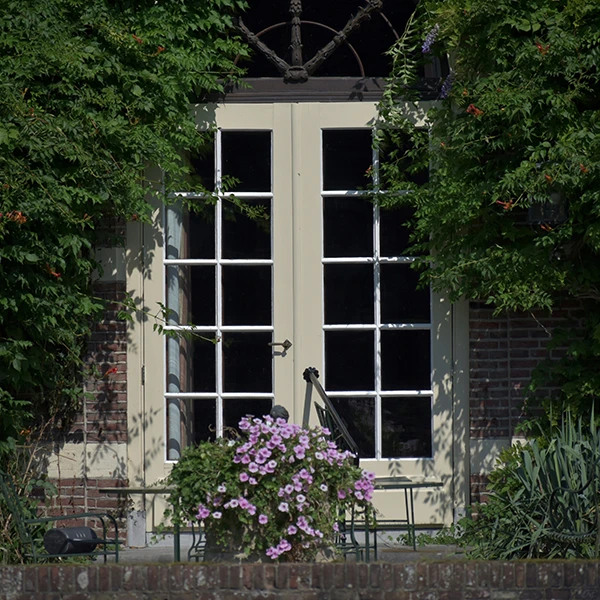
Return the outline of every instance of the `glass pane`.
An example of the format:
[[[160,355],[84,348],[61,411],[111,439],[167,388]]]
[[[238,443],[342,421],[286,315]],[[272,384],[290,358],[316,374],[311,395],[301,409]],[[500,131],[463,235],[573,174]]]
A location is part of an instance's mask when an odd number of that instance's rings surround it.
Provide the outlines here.
[[[373,268],[372,264],[326,264],[324,268],[325,324],[374,324],[374,311]]]
[[[271,325],[271,266],[242,266],[224,265],[222,269],[223,309],[223,324],[228,325]]]
[[[226,201],[223,202],[222,240],[222,257],[226,259],[244,258],[249,259],[271,259],[271,200],[244,200],[244,204],[248,204],[253,216]]]
[[[381,189],[404,190],[412,189],[415,184],[421,185],[427,182],[429,177],[428,163],[415,163],[416,158],[412,154],[415,145],[405,132],[392,129],[378,129],[377,134],[377,146],[380,163],[379,173]],[[425,130],[421,130],[422,135],[427,135]]]
[[[213,392],[216,388],[216,350],[220,344],[208,333],[193,341],[193,392]]]
[[[189,255],[183,258],[198,258],[211,259],[215,257],[214,206],[208,206],[201,213],[191,212],[188,216],[189,222],[188,226],[189,248]]]
[[[194,399],[193,415],[194,431],[193,439],[196,444],[203,441],[214,441],[216,438],[216,400],[212,399]]]
[[[166,226],[166,259],[181,259],[194,258],[213,259],[215,255],[214,207],[205,205],[201,212],[190,212],[179,205],[172,205],[167,211]]]
[[[186,339],[182,337],[171,337],[167,339],[167,362],[168,366],[167,379],[167,389],[169,393],[187,392],[208,393],[216,391],[216,356],[215,351],[217,344],[209,332],[201,336],[196,335],[191,339]]]
[[[431,427],[432,421],[430,397],[396,398],[382,398],[382,455],[387,458],[426,458],[432,456],[432,442]]]
[[[270,413],[272,406],[272,400],[268,398],[251,398],[249,399],[229,398],[223,400],[223,418],[224,426],[230,428],[237,429],[240,420],[245,416],[262,417]]]
[[[166,265],[167,285],[168,306],[171,311],[168,316],[169,325],[215,325],[215,266]]]
[[[380,248],[382,257],[406,256],[409,243],[409,235],[410,231],[406,224],[408,220],[414,215],[414,209],[407,207],[401,207],[392,209],[382,208],[380,212]]]
[[[224,186],[227,191],[254,192],[271,192],[271,131],[223,131],[221,139],[222,143],[222,172],[224,178],[233,177],[239,181],[234,184]]]
[[[419,273],[406,264],[381,264],[381,323],[430,323],[430,298],[429,289],[417,289]]]
[[[350,434],[359,447],[359,458],[375,458],[375,400],[372,398],[331,398],[335,408],[344,422]]]
[[[236,332],[234,333],[225,333],[222,340],[223,362],[223,387],[225,392],[257,392],[272,393],[272,348],[268,345],[272,340],[272,334],[268,332]]]
[[[374,389],[374,331],[326,331],[325,336],[325,370],[327,391],[370,391]]]
[[[371,182],[370,175],[370,170],[372,163],[372,138],[370,129],[338,130],[328,129],[323,131],[323,177],[325,190],[357,190],[367,188]]]
[[[381,352],[382,390],[429,390],[431,386],[430,347],[430,332],[422,330],[414,331],[405,330],[401,331],[381,331]]]
[[[324,248],[324,257],[373,257],[373,204],[366,199],[351,197],[323,198]]]
[[[206,142],[201,149],[190,155],[191,179],[193,184],[199,184],[212,192],[215,188],[215,163],[214,142],[215,140],[214,133],[205,133],[204,135]]]

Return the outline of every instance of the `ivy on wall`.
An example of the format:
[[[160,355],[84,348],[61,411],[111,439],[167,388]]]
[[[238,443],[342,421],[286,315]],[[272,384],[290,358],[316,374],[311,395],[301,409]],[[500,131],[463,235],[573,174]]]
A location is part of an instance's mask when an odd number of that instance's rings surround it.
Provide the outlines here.
[[[482,299],[500,311],[552,310],[563,298],[576,298],[587,304],[588,314],[600,314],[600,71],[600,4],[588,0],[427,0],[421,3],[405,35],[391,51],[395,69],[382,102],[382,121],[397,128],[393,146],[383,170],[391,191],[411,188],[409,195],[388,195],[384,204],[407,203],[414,211],[413,251],[423,255],[424,280],[453,298]],[[599,318],[589,318],[583,344],[571,348],[557,369],[547,369],[545,382],[555,382],[563,388],[563,400],[577,393],[582,409],[600,395],[600,386],[594,372],[582,365],[595,363],[600,353]],[[427,114],[428,128],[416,128],[404,118],[400,99],[413,101],[410,91],[424,62],[449,59],[448,75],[439,81],[439,100]],[[431,172],[428,182],[414,184],[414,174],[426,168]]]
[[[165,192],[178,187],[186,172],[181,153],[201,150],[203,142],[190,111],[190,104],[222,88],[222,81],[240,74],[233,61],[237,55],[247,56],[247,50],[232,30],[234,14],[246,6],[244,0],[174,0],[166,3],[153,0],[33,0],[26,2],[6,0],[0,4],[0,264],[0,442],[15,438],[33,414],[54,413],[66,407],[77,408],[80,396],[80,360],[91,323],[101,315],[103,303],[94,296],[90,280],[96,265],[94,249],[107,222],[147,219],[149,214],[148,193],[156,183],[144,180],[144,165],[155,164],[165,173]]]

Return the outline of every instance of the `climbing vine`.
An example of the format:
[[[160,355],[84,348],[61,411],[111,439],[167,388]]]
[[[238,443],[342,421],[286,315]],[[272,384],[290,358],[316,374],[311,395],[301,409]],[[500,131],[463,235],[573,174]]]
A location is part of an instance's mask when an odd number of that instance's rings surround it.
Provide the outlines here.
[[[395,67],[381,106],[383,125],[396,127],[393,147],[383,168],[390,191],[411,190],[409,194],[388,194],[385,204],[407,204],[414,212],[413,252],[422,256],[423,280],[452,297],[483,300],[501,311],[552,310],[567,298],[578,299],[589,315],[600,315],[600,75],[597,66],[600,56],[600,5],[588,0],[426,0],[419,5],[409,33],[391,51]],[[569,342],[578,337],[562,361],[546,369],[545,380],[562,386],[562,402],[571,399],[583,411],[600,395],[594,364],[600,354],[599,318],[587,318],[583,334],[570,331]],[[404,103],[415,101],[414,88],[426,65],[436,62],[449,65],[437,83],[437,102],[427,110],[427,127],[416,128],[405,118]],[[414,177],[424,169],[431,173],[426,183]]]
[[[99,244],[116,243],[107,236],[111,224],[149,218],[151,195],[163,197],[187,176],[184,154],[201,151],[205,140],[199,132],[189,106],[222,89],[224,82],[240,74],[233,59],[248,52],[233,30],[234,14],[246,7],[244,0],[217,0],[157,2],[153,0],[32,0],[27,3],[5,0],[0,5],[0,327],[0,443],[14,440],[34,415],[56,413],[65,407],[76,408],[81,396],[81,358],[91,323],[101,315],[104,303],[93,294],[92,274],[98,267],[93,249]],[[156,164],[164,175],[164,181],[149,180],[147,166]]]

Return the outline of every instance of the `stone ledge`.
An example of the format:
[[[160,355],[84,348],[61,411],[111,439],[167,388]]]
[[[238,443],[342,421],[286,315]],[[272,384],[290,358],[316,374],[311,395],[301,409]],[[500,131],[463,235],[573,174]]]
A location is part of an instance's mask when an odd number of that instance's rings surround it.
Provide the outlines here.
[[[23,600],[42,597],[47,600],[148,600],[156,598],[163,600],[186,600],[190,599],[215,600],[246,598],[331,600],[335,599],[360,600],[368,598],[390,600],[462,600],[486,599],[495,600],[567,599],[584,598],[590,600],[600,600],[599,561],[477,561],[459,562],[441,561],[400,564],[379,563],[287,564],[205,565],[201,564],[141,565],[49,565],[0,567],[0,585],[6,600]]]

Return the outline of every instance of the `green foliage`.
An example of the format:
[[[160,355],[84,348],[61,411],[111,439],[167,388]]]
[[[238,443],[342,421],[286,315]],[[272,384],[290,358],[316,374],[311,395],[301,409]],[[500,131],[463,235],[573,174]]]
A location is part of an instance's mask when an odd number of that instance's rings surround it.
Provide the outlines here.
[[[526,311],[552,308],[566,298],[589,300],[586,311],[597,316],[586,325],[587,348],[573,348],[567,362],[553,374],[569,403],[590,405],[598,392],[597,369],[590,369],[580,360],[584,354],[589,361],[600,352],[597,331],[600,291],[600,75],[597,66],[600,56],[600,4],[587,0],[425,0],[419,5],[413,35],[400,40],[392,52],[395,68],[381,105],[382,125],[397,147],[381,168],[389,193],[383,201],[386,205],[405,204],[415,210],[413,222],[413,253],[419,255],[424,281],[454,299],[464,298],[482,300],[494,306],[498,312],[506,310]],[[398,100],[415,100],[410,91],[418,79],[420,67],[435,57],[449,61],[451,72],[447,81],[440,81],[440,99],[427,112],[427,127],[416,128],[407,117],[406,105]],[[561,222],[547,217],[529,218],[529,210],[539,210],[552,197],[562,196],[567,218]],[[413,182],[415,173],[429,168],[430,180],[419,185]],[[413,68],[411,76],[400,56],[405,56]],[[422,52],[428,33],[430,52]]]
[[[266,417],[251,419],[244,418],[240,423],[241,437],[229,440],[223,438],[213,442],[205,442],[187,449],[170,474],[168,482],[176,487],[170,498],[173,508],[173,521],[179,523],[200,520],[207,537],[224,550],[239,552],[246,556],[267,556],[274,560],[313,560],[319,550],[333,548],[340,516],[353,507],[363,510],[371,504],[374,475],[366,473],[353,464],[352,454],[338,450],[319,428],[304,430],[298,426]]]
[[[567,292],[576,296],[598,298],[600,230],[600,128],[599,104],[600,76],[595,67],[600,56],[600,7],[594,2],[484,0],[473,4],[470,0],[424,1],[417,34],[422,38],[437,24],[440,30],[431,50],[439,55],[450,53],[454,83],[448,97],[428,112],[429,130],[417,130],[407,121],[403,106],[396,101],[407,79],[403,71],[398,82],[393,78],[382,106],[384,122],[409,133],[417,149],[408,152],[418,167],[432,165],[431,181],[419,186],[412,185],[406,201],[416,209],[415,236],[416,250],[427,252],[427,276],[437,290],[451,291],[453,297],[482,298],[502,309],[551,308],[555,292]],[[568,201],[568,220],[561,225],[529,226],[526,221],[528,207],[545,201],[554,189],[560,189]],[[409,180],[403,166],[390,161],[385,168],[396,189],[406,189]]]
[[[556,349],[563,355],[560,360],[549,359],[541,363],[534,373],[529,389],[532,396],[541,388],[549,384],[562,390],[560,397],[552,397],[541,400],[544,411],[544,419],[552,426],[558,425],[566,406],[575,418],[587,417],[591,414],[600,415],[600,375],[598,371],[598,362],[600,358],[600,315],[592,302],[588,301],[587,305],[585,326],[574,324],[570,327],[555,328],[549,347],[552,352]],[[534,423],[539,424],[537,418]]]
[[[0,11],[0,275],[0,373],[1,442],[17,433],[28,411],[43,414],[76,410],[80,396],[80,360],[91,322],[102,314],[103,302],[92,294],[91,278],[97,266],[93,247],[107,242],[106,231],[114,223],[147,219],[150,213],[150,194],[161,196],[181,187],[187,171],[183,155],[202,150],[205,138],[198,132],[190,105],[223,87],[223,80],[239,74],[233,62],[237,54],[246,55],[246,48],[232,32],[234,13],[247,5],[243,0],[180,0],[168,3],[151,0],[94,1],[72,0],[33,0],[27,3],[5,0]],[[146,165],[158,165],[164,173],[164,182],[146,179]]]
[[[22,513],[24,519],[39,517],[38,510],[43,501],[47,501],[57,494],[56,487],[43,476],[39,476],[41,455],[39,442],[47,425],[42,430],[21,432],[18,445],[16,439],[11,438],[6,442],[0,442],[0,469],[8,474],[9,480],[4,482],[7,486],[13,481]],[[0,564],[18,564],[26,561],[25,552],[31,552],[31,547],[25,547],[19,533],[17,521],[3,494],[0,492]],[[51,525],[46,523],[28,526],[33,538],[37,543],[42,539],[45,532]]]
[[[454,525],[443,528],[433,533],[426,532],[424,533],[416,533],[416,545],[419,547],[424,547],[432,545],[444,545],[453,546],[460,542],[460,538],[462,534],[462,530]],[[390,535],[390,540],[399,544],[409,546],[413,544],[411,531],[393,538]]]
[[[600,494],[600,434],[592,418],[590,428],[584,428],[580,419],[577,425],[569,415],[558,429],[521,447],[515,446],[504,452],[496,469],[490,477],[490,495],[487,502],[478,506],[476,519],[464,519],[460,524],[462,532],[460,543],[471,548],[470,556],[488,559],[599,557],[600,523],[598,509]]]

